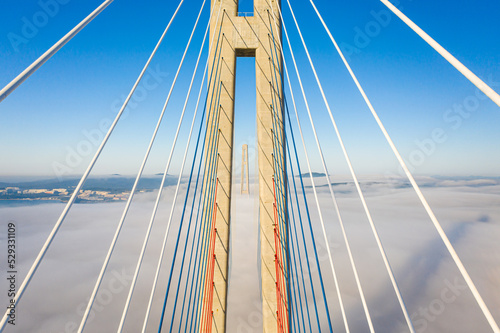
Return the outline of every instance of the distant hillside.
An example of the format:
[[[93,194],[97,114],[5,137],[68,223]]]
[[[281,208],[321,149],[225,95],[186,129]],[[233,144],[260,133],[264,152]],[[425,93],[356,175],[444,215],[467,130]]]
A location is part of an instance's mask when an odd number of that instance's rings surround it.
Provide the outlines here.
[[[312,172],[312,177],[316,178],[319,177],[325,177],[326,175],[324,173]],[[306,177],[310,177],[310,173],[304,173],[299,176]]]
[[[131,177],[115,176],[110,177],[94,177],[87,179],[83,188],[87,190],[100,191],[129,191],[132,187],[135,179]],[[53,178],[54,179],[49,179],[21,182],[0,182],[0,189],[8,187],[18,187],[22,190],[29,189],[44,189],[63,188],[70,189],[75,187],[78,183],[80,179],[76,178],[72,178],[60,180]],[[138,185],[138,190],[148,190],[157,189],[161,183],[162,177],[155,176],[153,177],[145,177],[141,179]],[[177,177],[172,176],[167,176],[165,183],[165,186],[176,185]]]

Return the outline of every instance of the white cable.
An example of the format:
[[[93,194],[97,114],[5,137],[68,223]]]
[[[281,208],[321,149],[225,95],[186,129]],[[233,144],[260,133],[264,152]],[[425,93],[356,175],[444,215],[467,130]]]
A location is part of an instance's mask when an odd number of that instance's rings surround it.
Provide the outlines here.
[[[500,95],[489,86],[458,60],[418,26],[406,16],[396,7],[387,0],[379,0],[385,5],[404,22],[416,33],[442,56],[472,83],[485,94],[495,103],[500,107]]]
[[[28,67],[0,91],[0,102],[2,101],[20,85],[43,65],[47,61],[55,54],[68,42],[75,36],[89,23],[103,11],[108,6],[114,1],[112,0],[105,1],[97,8],[76,26],[64,36],[55,44]]]
[[[152,52],[140,74],[117,115],[106,135],[101,143],[92,160],[79,182],[55,225],[26,276],[23,282],[19,288],[15,299],[13,304],[17,305],[17,303],[22,296],[48,249],[74,202],[84,183],[88,177],[114,129],[146,71],[163,40],[172,22],[184,0],[181,0],[180,4]],[[0,323],[0,332],[2,332],[9,317],[9,311],[6,312]]]
[[[138,260],[125,305],[117,332],[121,333],[123,329],[124,324],[129,308],[131,300],[135,287],[146,249],[155,218],[166,179],[178,137],[183,119],[191,93],[197,71],[198,68],[209,27],[208,23],[197,60],[183,108],[178,126],[175,134],[173,143],[163,175],[161,184],[158,193],[145,237],[141,251]],[[187,147],[189,147],[197,113],[197,109],[195,109],[190,131],[188,136]],[[205,70],[200,88],[200,94],[202,89],[207,67],[205,67]],[[212,17],[213,11],[212,12],[209,19]]]
[[[314,180],[312,176],[312,170],[310,164],[309,157],[307,151],[301,125],[300,122],[296,104],[294,95],[290,81],[288,70],[285,61],[283,61],[285,71],[289,88],[291,93],[291,96],[297,122],[298,127],[300,134],[302,143],[304,150],[307,165],[309,173],[313,191],[319,216],[322,220],[322,212],[320,207],[316,188]],[[311,236],[314,237],[314,235]]]
[[[349,328],[344,306],[337,277],[327,236],[325,226],[318,199],[308,158],[307,160],[310,176],[312,182],[315,199],[319,214],[322,230],[327,251],[332,272],[341,310],[346,332],[349,333]],[[296,62],[289,38],[284,20],[282,18],[281,20],[283,27],[294,65],[306,107],[314,134],[319,153],[323,160],[323,156],[320,144],[312,118],[308,101],[304,89],[300,74],[298,70]],[[273,11],[273,20],[275,20],[274,9]],[[306,147],[303,140],[304,148],[306,151]],[[303,141],[302,131],[300,131],[302,139]],[[278,6],[280,13],[281,18],[281,11]],[[285,68],[286,70],[286,64],[284,61]],[[297,113],[297,121],[299,119]],[[286,71],[287,75],[288,78],[288,71]],[[329,178],[327,182],[330,182]],[[283,54],[282,47],[281,49]]]
[[[393,142],[370,101],[365,92],[351,68],[341,50],[336,42],[318,11],[313,2],[314,8],[341,58],[344,63],[357,87],[384,135],[397,159],[411,183],[414,189],[433,223],[444,243],[451,255],[466,282],[492,328],[495,333],[500,333],[500,330],[487,306],[475,286],[466,269],[445,233],[427,201],[420,189],[414,178]]]
[[[369,222],[387,271],[409,328],[412,333],[415,333],[415,331],[409,314],[403,299],[392,269],[372,217],[364,196],[344,143],[337,125],[335,121],[329,104],[318,76],[314,65],[302,34],[292,8],[289,1],[287,0],[289,6],[295,23],[312,69],[333,126],[341,147],[362,204],[366,215]],[[359,290],[361,294],[363,305],[371,331],[374,332],[373,326],[366,302],[361,287],[357,272],[355,270],[355,275]],[[355,267],[351,252],[348,245],[348,250],[352,263],[353,267]],[[333,192],[330,182],[329,187],[333,196]],[[342,231],[345,235],[345,231],[342,224]]]
[[[105,273],[118,238],[126,217],[140,179],[146,164],[151,150],[155,140],[163,118],[181,69],[188,51],[190,45],[200,17],[206,0],[205,0],[200,11],[192,32],[173,81],[167,98],[164,105],[146,152],[139,170],[119,223],[107,254],[90,298],[88,302],[86,310],[84,314],[78,330],[78,333],[82,332],[88,319],[89,314]]]
[[[154,292],[157,284],[162,263],[171,222],[170,218],[167,226],[158,264],[149,299],[142,330],[143,333],[147,330],[147,324],[149,317],[151,309],[154,296]],[[193,117],[193,121],[191,125],[190,131],[184,154],[183,161],[179,175],[178,181],[174,198],[172,206],[172,211],[175,204],[184,166],[186,160],[191,138],[197,112],[201,98],[202,93],[202,89],[205,81],[205,76],[208,68],[209,60],[207,59],[201,84],[195,108],[195,112]],[[151,217],[151,221],[153,221],[155,217],[157,208],[161,194],[161,190],[157,197],[157,199],[153,213]],[[217,21],[220,14],[221,5],[218,10]],[[213,45],[210,45],[208,54],[210,54]],[[212,37],[212,41],[215,34],[215,29]],[[212,17],[212,13],[210,17]],[[164,175],[166,175],[166,171]]]

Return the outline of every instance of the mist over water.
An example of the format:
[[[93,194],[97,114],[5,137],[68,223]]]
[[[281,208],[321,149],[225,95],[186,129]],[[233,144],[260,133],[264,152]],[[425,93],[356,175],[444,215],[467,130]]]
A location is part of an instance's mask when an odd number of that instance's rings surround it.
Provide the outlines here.
[[[489,326],[412,189],[405,183],[389,183],[380,178],[362,181],[366,198],[417,332],[490,332]],[[100,269],[124,207],[124,202],[97,204],[76,204],[72,209],[17,308],[16,327],[8,326],[5,332],[75,332]],[[500,186],[497,179],[474,179],[452,180],[429,178],[421,180],[423,191],[497,321],[500,316]],[[239,194],[239,184],[234,184],[233,197],[230,282],[228,297],[228,332],[261,332],[258,242],[258,209],[254,187],[249,196]],[[353,185],[348,182],[339,182],[334,186],[376,332],[400,333],[408,331],[401,311]],[[116,332],[156,195],[152,192],[138,194],[131,207],[86,328],[87,332]],[[7,222],[14,221],[17,229],[18,287],[65,205],[61,203],[18,206],[0,205],[0,242],[5,245]],[[368,328],[337,219],[327,186],[319,186],[319,197],[329,242],[351,331],[364,333]],[[165,189],[125,327],[126,332],[140,332],[175,189],[170,186]],[[307,188],[308,200],[333,325],[336,332],[344,332],[339,304],[311,190]],[[182,206],[177,204],[165,258],[155,296],[148,331],[154,332],[159,320]],[[7,304],[7,281],[2,277],[0,285],[0,302]],[[318,308],[323,308],[319,284],[315,283]],[[328,328],[324,310],[320,310],[323,330]],[[311,270],[317,283],[317,269],[311,256]],[[6,273],[5,251],[0,262],[0,269]],[[313,312],[313,304],[309,296],[309,309]],[[173,307],[170,296],[167,311]],[[178,203],[184,199],[181,192]]]

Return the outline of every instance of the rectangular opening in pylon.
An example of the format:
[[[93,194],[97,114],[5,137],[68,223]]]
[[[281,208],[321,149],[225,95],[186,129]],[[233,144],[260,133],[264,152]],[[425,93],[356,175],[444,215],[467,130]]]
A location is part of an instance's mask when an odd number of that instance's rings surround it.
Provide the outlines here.
[[[250,16],[248,17],[254,16],[254,0],[238,0],[238,16]]]
[[[231,272],[228,293],[228,303],[227,332],[236,332],[241,325],[238,318],[245,318],[250,312],[261,311],[260,304],[260,278],[258,266],[260,262],[258,237],[259,233],[258,214],[258,181],[256,161],[256,112],[257,108],[256,89],[256,71],[255,58],[249,57],[237,57],[236,66],[236,80],[235,85],[233,126],[234,130],[232,175],[233,187],[231,201],[231,223],[230,268]],[[256,323],[251,327],[256,331],[262,331],[262,323]],[[248,193],[246,186],[247,178],[249,182]]]
[[[242,164],[242,146],[247,144],[248,154],[248,174],[250,178],[254,175],[255,157],[256,131],[256,90],[255,67],[255,58],[247,56],[238,56],[236,63],[235,98],[233,126],[234,130],[233,167],[234,165],[233,175],[237,175],[238,179],[233,179],[233,184],[239,184]]]

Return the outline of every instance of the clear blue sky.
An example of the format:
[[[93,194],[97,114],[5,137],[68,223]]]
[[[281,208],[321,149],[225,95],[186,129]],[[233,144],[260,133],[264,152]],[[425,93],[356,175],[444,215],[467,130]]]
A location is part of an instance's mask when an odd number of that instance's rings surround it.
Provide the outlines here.
[[[379,23],[374,14],[386,9],[379,0],[344,1],[318,0],[317,5],[338,41],[349,54],[352,66],[401,152],[418,174],[449,175],[500,175],[500,109],[491,102],[475,97],[475,88],[443,59],[392,14],[388,23]],[[0,105],[0,175],[54,175],[54,163],[69,166],[72,174],[81,174],[93,154],[84,154],[68,165],[67,160],[77,149],[85,151],[85,131],[95,134],[102,119],[113,119],[122,96],[127,94],[177,5],[177,1],[150,1],[115,0],[107,9]],[[307,0],[291,0],[334,113],[357,171],[364,173],[396,172],[396,162]],[[425,0],[400,0],[400,6],[405,13],[487,83],[495,81],[494,89],[500,92],[500,3],[491,0],[444,2]],[[157,84],[120,124],[96,168],[96,174],[135,174],[142,158],[202,1],[187,0],[179,15],[152,65],[157,74],[148,80]],[[39,2],[6,0],[0,6],[0,87],[5,85],[102,2],[97,0],[69,1],[49,14]],[[306,85],[308,95],[332,173],[347,173],[332,128],[310,70],[287,7],[283,1],[284,14]],[[155,147],[147,173],[162,172],[198,51],[209,14],[208,7],[203,15]],[[255,133],[253,80],[239,80],[235,144],[252,143]],[[303,105],[298,104],[316,171],[321,171]],[[254,69],[248,59],[238,62],[238,73],[251,75]],[[194,104],[191,100],[180,142],[182,147]],[[453,109],[469,102],[472,112],[456,113]],[[440,133],[438,143],[431,135],[436,129]],[[301,98],[294,77],[295,98]],[[14,35],[24,38],[20,43],[13,42]],[[175,155],[177,161],[181,159],[182,149]],[[239,146],[234,154],[239,157]]]

